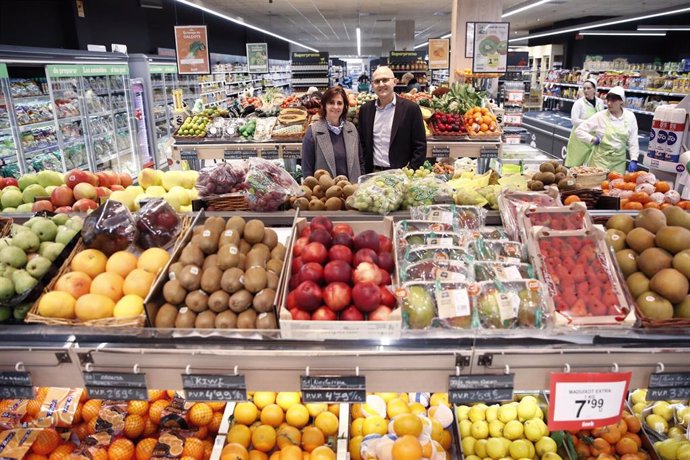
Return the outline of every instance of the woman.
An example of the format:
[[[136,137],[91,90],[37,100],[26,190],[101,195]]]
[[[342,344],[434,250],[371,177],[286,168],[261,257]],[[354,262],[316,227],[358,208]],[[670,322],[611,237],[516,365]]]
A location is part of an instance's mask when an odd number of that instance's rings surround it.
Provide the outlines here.
[[[321,169],[328,170],[333,177],[340,175],[347,176],[350,182],[356,183],[361,173],[359,136],[354,124],[346,120],[348,105],[348,99],[343,87],[332,87],[325,92],[321,99],[320,119],[312,124],[306,131],[302,145],[302,169],[304,177],[312,176],[316,170]]]
[[[405,92],[409,92],[415,89],[419,92],[421,89],[421,85],[417,81],[416,77],[412,73],[408,72],[403,75],[401,79],[401,84],[406,85]]]
[[[576,101],[573,105],[571,112],[572,129],[567,147],[567,153],[565,161],[565,166],[570,167],[583,165],[591,153],[592,146],[579,141],[575,134],[576,129],[580,124],[599,112],[605,110],[604,102],[600,98],[596,97],[596,80],[590,79],[583,84],[583,90],[584,96]]]
[[[582,123],[575,131],[577,139],[593,147],[589,157],[585,164],[604,168],[612,172],[624,173],[626,169],[626,159],[631,158],[629,171],[635,171],[637,167],[637,161],[639,154],[638,127],[635,115],[630,111],[624,109],[625,93],[623,87],[615,86],[609,91],[606,97],[607,110],[598,113]]]

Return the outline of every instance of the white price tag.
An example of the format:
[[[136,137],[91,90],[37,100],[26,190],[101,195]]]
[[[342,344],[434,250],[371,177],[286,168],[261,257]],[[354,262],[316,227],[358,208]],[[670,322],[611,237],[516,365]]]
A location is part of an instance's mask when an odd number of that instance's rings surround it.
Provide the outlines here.
[[[428,244],[431,245],[435,245],[442,246],[451,247],[454,245],[453,238],[430,238]]]
[[[510,320],[516,317],[519,308],[520,302],[519,296],[514,293],[502,293],[498,294],[498,298],[499,316],[502,321]]]
[[[449,224],[453,224],[453,216],[452,212],[444,211],[432,211],[429,216],[429,219],[433,221],[438,222]]]
[[[503,282],[514,281],[518,281],[523,279],[518,268],[514,265],[507,265],[505,266],[497,265],[493,268],[498,280]]]
[[[469,316],[470,314],[470,308],[469,297],[466,289],[458,289],[454,290],[447,290],[440,293],[436,296],[438,311],[438,317],[441,319]]]

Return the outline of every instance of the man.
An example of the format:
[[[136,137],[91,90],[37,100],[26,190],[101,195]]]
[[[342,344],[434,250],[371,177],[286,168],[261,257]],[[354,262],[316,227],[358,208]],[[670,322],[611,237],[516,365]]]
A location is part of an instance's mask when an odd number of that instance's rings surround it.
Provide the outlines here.
[[[393,92],[397,81],[389,67],[379,67],[374,73],[372,80],[374,92],[377,96],[377,100],[368,102],[360,108],[358,128],[362,150],[364,169],[365,173],[384,170],[401,168],[405,166],[415,169],[419,168],[425,162],[427,147],[425,130],[421,110],[417,104],[399,97]]]

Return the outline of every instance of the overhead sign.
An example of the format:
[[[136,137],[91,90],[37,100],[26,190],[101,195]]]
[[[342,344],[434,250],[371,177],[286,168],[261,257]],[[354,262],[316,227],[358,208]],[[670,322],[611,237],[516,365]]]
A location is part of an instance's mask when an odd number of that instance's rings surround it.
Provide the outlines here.
[[[431,69],[445,69],[449,68],[449,39],[430,39],[428,45],[429,67]]]
[[[52,78],[67,77],[74,77],[81,76],[82,66],[80,65],[47,65],[46,69],[48,76]]]
[[[329,61],[329,52],[293,52],[292,55],[291,63],[299,65],[328,65]]]
[[[207,34],[207,30],[206,26],[175,26],[176,55],[179,74],[208,74],[210,71],[210,65]]]
[[[510,23],[506,22],[500,23],[492,23],[478,22],[474,24],[474,34],[473,73],[505,73],[507,69],[507,60],[509,29]]]
[[[246,45],[247,59],[249,72],[258,73],[267,73],[269,66],[268,58],[267,43],[247,43]]]

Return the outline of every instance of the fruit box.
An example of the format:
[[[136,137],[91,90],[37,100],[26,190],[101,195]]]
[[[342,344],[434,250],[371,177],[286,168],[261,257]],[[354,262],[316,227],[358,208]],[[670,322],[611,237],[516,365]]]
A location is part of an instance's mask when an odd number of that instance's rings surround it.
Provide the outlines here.
[[[279,321],[282,338],[295,339],[322,340],[334,339],[355,340],[366,339],[399,338],[401,334],[402,318],[400,308],[396,308],[390,315],[388,321],[327,321],[293,320],[291,315],[286,306],[286,299],[289,292],[289,281],[292,275],[292,263],[293,257],[292,244],[288,248],[280,291],[279,308]],[[371,221],[362,221],[340,222],[350,225],[356,235],[364,230],[373,230],[392,239],[394,226],[393,219],[389,217],[384,217],[379,220]],[[296,218],[292,233],[291,242],[296,241],[301,231],[310,225],[306,218]],[[398,285],[397,268],[392,273],[392,285]],[[398,266],[397,256],[394,250],[395,266]]]
[[[511,191],[506,189],[501,192],[498,197],[498,204],[502,222],[505,229],[511,239],[518,241],[520,237],[519,214],[523,206],[535,205],[536,206],[561,206],[560,196],[557,188],[549,188],[545,191],[534,192],[522,191]]]
[[[617,269],[605,240],[605,233],[598,228],[576,231],[550,231],[543,228],[534,228],[528,240],[528,250],[537,275],[546,285],[550,295],[548,298],[556,312],[556,326],[633,325],[635,316],[617,273]]]
[[[563,231],[586,230],[593,228],[593,223],[590,217],[585,204],[580,202],[576,202],[568,206],[554,207],[541,207],[531,206],[523,210],[519,216],[521,236],[522,241],[527,241],[528,237],[532,232],[533,227],[541,227],[554,231]]]

